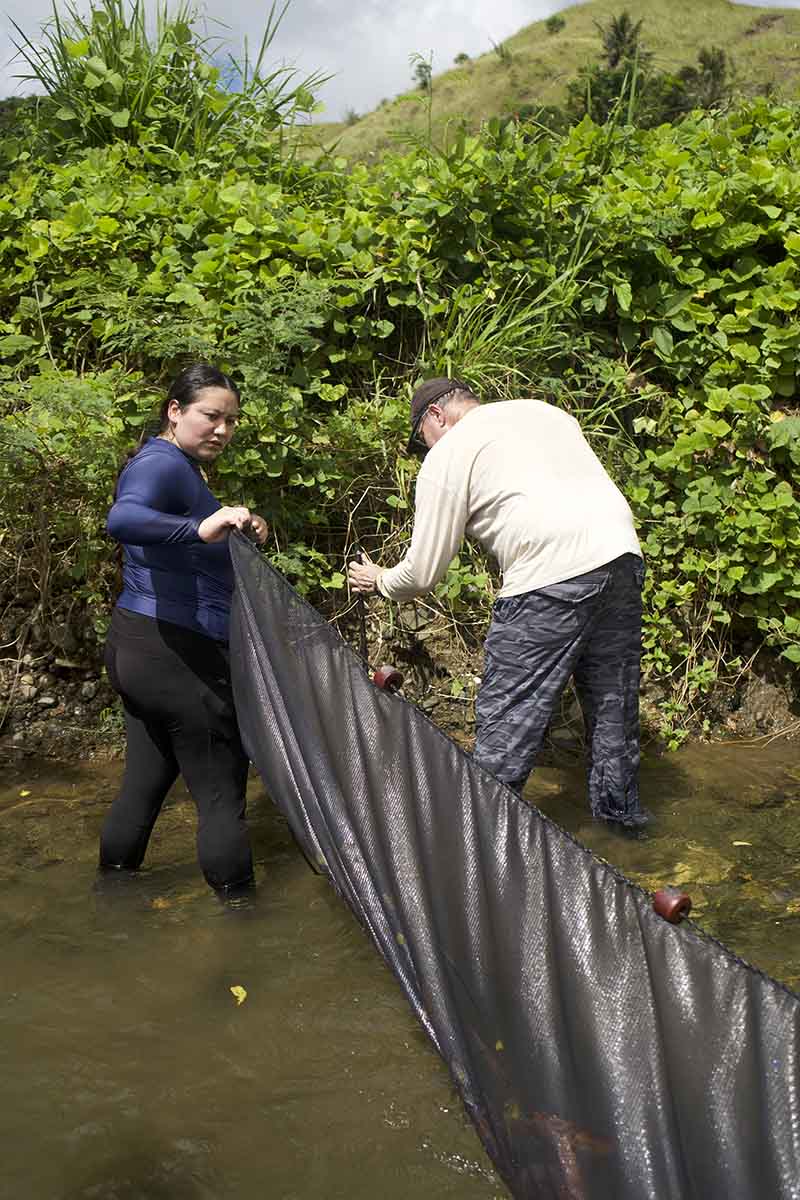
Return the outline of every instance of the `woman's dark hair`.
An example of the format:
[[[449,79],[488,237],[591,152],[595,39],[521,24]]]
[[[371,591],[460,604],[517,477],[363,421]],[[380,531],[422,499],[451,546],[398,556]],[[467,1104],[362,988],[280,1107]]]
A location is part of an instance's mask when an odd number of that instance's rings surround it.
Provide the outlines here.
[[[240,401],[240,392],[237,386],[229,376],[211,364],[200,362],[187,366],[173,381],[159,412],[159,433],[165,432],[168,426],[168,408],[173,399],[183,411],[197,401],[199,392],[210,387],[222,388],[229,391]]]
[[[204,388],[217,387],[230,391],[240,403],[241,398],[239,388],[229,376],[213,365],[203,362],[198,362],[186,367],[173,381],[159,411],[157,422],[151,421],[145,424],[138,444],[127,451],[124,459],[120,466],[114,491],[115,498],[120,475],[125,467],[139,451],[149,437],[166,432],[169,424],[168,413],[170,402],[174,399],[181,409],[185,410],[199,399],[199,394]]]

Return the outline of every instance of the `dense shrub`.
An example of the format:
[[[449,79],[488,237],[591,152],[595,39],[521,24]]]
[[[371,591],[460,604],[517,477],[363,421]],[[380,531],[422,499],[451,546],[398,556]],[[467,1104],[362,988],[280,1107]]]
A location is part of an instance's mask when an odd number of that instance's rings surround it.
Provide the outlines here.
[[[800,510],[797,493],[800,429],[795,397],[800,341],[800,145],[796,109],[760,100],[724,117],[698,116],[647,132],[584,121],[561,136],[526,134],[492,121],[477,138],[459,137],[445,154],[421,149],[369,169],[329,159],[311,168],[265,147],[225,142],[199,155],[119,142],[52,161],[25,161],[11,169],[0,198],[0,348],[7,366],[2,393],[0,494],[8,512],[23,511],[1,544],[6,562],[28,572],[44,609],[66,592],[100,623],[108,601],[113,551],[101,532],[118,458],[143,422],[167,376],[191,357],[212,357],[242,377],[247,418],[213,483],[226,498],[256,505],[271,518],[277,563],[316,597],[341,589],[344,552],[355,531],[374,553],[396,553],[408,520],[415,463],[399,455],[410,387],[425,372],[463,373],[489,395],[546,395],[578,414],[634,506],[649,563],[646,629],[647,667],[690,705],[734,659],[741,637],[764,639],[794,662],[800,661]],[[488,603],[491,588],[482,565],[463,554],[439,592],[451,607]]]

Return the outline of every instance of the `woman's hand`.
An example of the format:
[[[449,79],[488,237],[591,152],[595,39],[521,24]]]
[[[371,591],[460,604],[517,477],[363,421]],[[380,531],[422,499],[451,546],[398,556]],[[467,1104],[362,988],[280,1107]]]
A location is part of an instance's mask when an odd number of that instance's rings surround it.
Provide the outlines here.
[[[250,525],[249,530],[245,530],[248,535],[260,545],[264,544],[267,538],[269,531],[269,527],[264,518],[257,514],[253,513],[250,517]]]
[[[264,539],[266,535],[266,524],[261,517],[256,517],[244,506],[227,506],[221,508],[202,521],[198,528],[198,535],[204,543],[217,543],[226,539],[232,529],[238,529],[244,533],[249,534],[254,520],[261,522],[264,527]]]

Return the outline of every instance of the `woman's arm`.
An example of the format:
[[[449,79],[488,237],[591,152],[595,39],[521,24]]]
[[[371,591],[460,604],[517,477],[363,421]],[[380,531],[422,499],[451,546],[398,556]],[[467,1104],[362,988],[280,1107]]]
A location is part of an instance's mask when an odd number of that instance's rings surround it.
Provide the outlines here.
[[[176,504],[174,463],[151,459],[138,463],[134,461],[125,471],[120,480],[117,498],[108,516],[107,530],[117,541],[138,545],[146,545],[202,542],[215,543],[224,540],[233,528],[241,529],[261,544],[266,540],[268,528],[264,519],[243,506],[220,507],[205,518],[190,517],[165,511]]]
[[[138,545],[197,542],[203,539],[198,536],[199,519],[167,511],[170,507],[174,507],[174,464],[151,457],[140,461],[134,459],[124,471],[119,482],[117,496],[107,518],[107,528],[110,535],[120,542]]]
[[[165,513],[128,498],[120,498],[115,502],[108,516],[107,529],[110,535],[120,542],[138,545],[197,542],[202,540],[198,534],[199,523],[196,519]]]

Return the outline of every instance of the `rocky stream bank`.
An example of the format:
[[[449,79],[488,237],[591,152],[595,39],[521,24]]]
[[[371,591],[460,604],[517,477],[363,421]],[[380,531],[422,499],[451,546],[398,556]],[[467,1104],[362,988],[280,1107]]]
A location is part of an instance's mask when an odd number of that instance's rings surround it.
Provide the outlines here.
[[[124,746],[122,711],[102,668],[102,649],[93,633],[83,634],[73,621],[46,632],[29,627],[23,654],[6,635],[6,657],[0,661],[0,757],[13,761],[32,757],[77,760],[118,757]],[[482,670],[482,628],[464,638],[441,613],[422,605],[403,605],[390,626],[383,610],[373,605],[368,622],[369,659],[373,667],[389,661],[405,674],[404,696],[418,704],[443,729],[468,748],[472,739],[474,698]],[[702,719],[687,712],[686,725],[697,738],[766,740],[800,735],[800,691],[797,674],[765,652],[754,656],[740,676],[719,689],[704,706]],[[583,726],[575,696],[568,692],[550,731],[547,757],[580,752]],[[646,681],[641,695],[644,742],[657,749],[661,743],[657,705],[664,697],[663,689]],[[359,643],[352,610],[336,623],[351,646]]]

